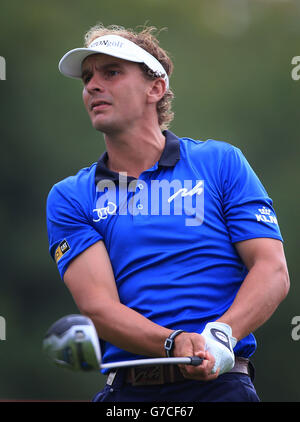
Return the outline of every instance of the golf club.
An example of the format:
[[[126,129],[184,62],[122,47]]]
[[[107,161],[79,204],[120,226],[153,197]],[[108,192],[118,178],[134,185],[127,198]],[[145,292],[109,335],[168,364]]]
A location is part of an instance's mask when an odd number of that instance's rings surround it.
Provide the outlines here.
[[[103,369],[108,369],[135,366],[159,364],[184,364],[196,366],[200,365],[203,359],[196,356],[188,357],[178,357],[156,358],[139,359],[108,363],[103,364],[99,339],[94,325],[91,319],[85,316],[78,314],[73,314],[61,318],[52,325],[47,332],[43,341],[43,350],[47,355],[56,365],[76,371],[89,371]]]

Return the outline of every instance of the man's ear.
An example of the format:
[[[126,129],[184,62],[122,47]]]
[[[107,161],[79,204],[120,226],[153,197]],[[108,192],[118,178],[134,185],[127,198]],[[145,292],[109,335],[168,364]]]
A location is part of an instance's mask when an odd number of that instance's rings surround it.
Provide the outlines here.
[[[166,91],[166,83],[164,79],[162,78],[157,78],[150,82],[151,83],[148,90],[148,102],[151,103],[157,103],[164,95]]]

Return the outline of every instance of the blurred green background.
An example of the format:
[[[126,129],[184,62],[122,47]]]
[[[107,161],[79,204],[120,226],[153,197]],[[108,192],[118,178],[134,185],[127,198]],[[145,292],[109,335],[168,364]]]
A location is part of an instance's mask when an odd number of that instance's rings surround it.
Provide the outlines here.
[[[0,315],[6,318],[6,341],[0,341],[0,400],[90,400],[94,393],[102,387],[105,378],[100,374],[76,374],[57,368],[45,358],[41,349],[42,339],[49,326],[63,315],[78,312],[49,255],[45,216],[46,197],[53,184],[97,160],[104,148],[103,136],[92,128],[82,104],[81,82],[63,77],[58,71],[57,64],[62,55],[69,49],[82,46],[84,33],[97,22],[135,28],[146,23],[160,28],[167,27],[160,35],[161,45],[170,53],[176,67],[170,84],[175,93],[174,107],[175,117],[171,130],[177,134],[203,140],[210,138],[228,141],[242,150],[272,197],[284,239],[291,280],[291,292],[271,319],[256,332],[258,348],[253,359],[257,371],[256,387],[262,401],[300,401],[299,381],[300,371],[299,359],[300,341],[294,341],[291,336],[293,316],[300,315],[300,288],[297,284],[300,271],[297,255],[299,222],[299,144],[300,82],[291,78],[292,57],[300,55],[300,1],[250,0],[147,0],[73,1],[2,0],[0,14],[0,55],[6,59],[6,81],[0,81],[1,139],[1,230],[2,238],[1,253],[2,263],[0,297]]]

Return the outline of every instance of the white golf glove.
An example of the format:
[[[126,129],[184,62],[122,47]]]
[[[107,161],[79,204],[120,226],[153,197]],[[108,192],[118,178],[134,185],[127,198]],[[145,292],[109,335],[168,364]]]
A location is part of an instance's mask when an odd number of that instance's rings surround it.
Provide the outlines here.
[[[220,369],[219,374],[223,374],[233,368],[235,360],[233,349],[238,341],[232,336],[232,330],[230,326],[224,323],[218,322],[211,322],[206,325],[204,330],[201,334],[205,339],[206,344],[205,347],[215,358],[215,364],[213,368],[212,373],[216,372],[219,367]]]

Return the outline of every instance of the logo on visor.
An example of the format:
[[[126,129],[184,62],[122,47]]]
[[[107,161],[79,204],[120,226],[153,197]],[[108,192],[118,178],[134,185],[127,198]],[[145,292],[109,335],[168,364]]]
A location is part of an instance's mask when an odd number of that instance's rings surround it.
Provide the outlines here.
[[[99,40],[92,43],[91,43],[89,47],[92,48],[99,46],[111,47],[115,47],[122,48],[124,44],[123,42],[119,41],[101,40]]]

